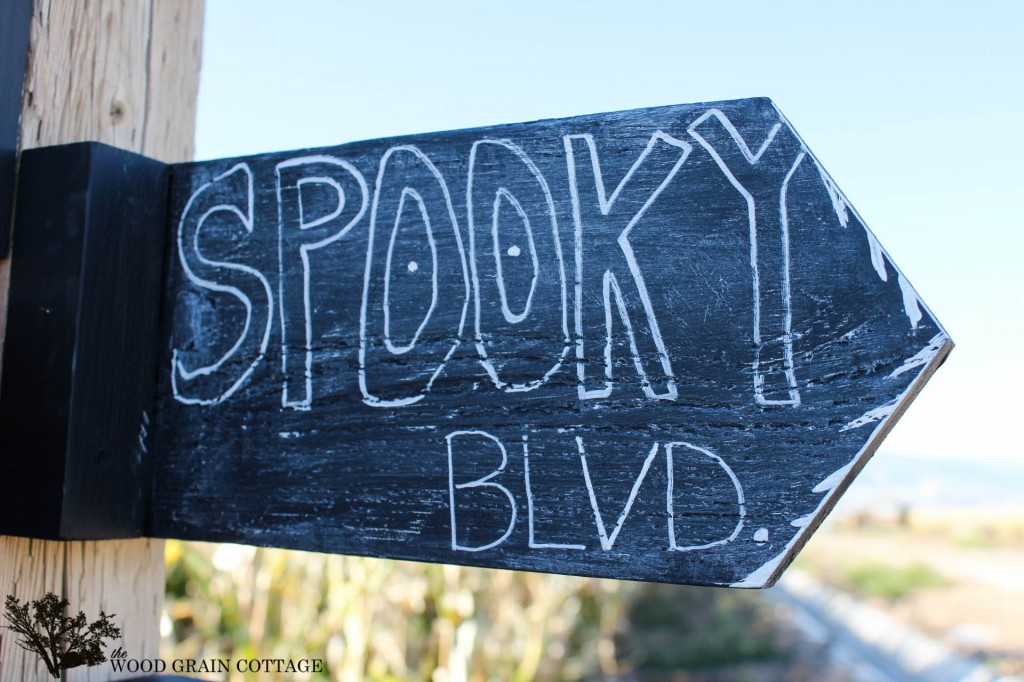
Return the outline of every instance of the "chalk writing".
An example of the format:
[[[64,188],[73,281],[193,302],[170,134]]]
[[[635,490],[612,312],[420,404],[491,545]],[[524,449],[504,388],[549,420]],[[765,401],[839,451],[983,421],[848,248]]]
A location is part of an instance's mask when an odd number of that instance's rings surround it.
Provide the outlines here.
[[[605,502],[599,501],[583,438],[576,435],[575,442],[580,464],[579,474],[592,515],[593,531],[601,551],[608,552],[612,550],[629,517],[640,491],[655,461],[664,453],[666,476],[663,482],[667,507],[666,545],[669,550],[683,552],[709,548],[736,540],[744,525],[745,512],[743,490],[739,480],[722,458],[706,449],[685,442],[653,443],[641,463],[614,524],[609,528],[601,509]],[[452,550],[476,552],[494,548],[509,540],[518,522],[521,505],[510,487],[496,479],[507,474],[509,463],[508,451],[502,440],[486,431],[456,431],[447,435],[448,489]],[[729,536],[695,544],[680,544],[675,517],[677,504],[674,459],[684,457],[679,451],[709,458],[726,474],[735,492],[736,520]],[[522,436],[524,490],[528,529],[527,544],[532,549],[587,550],[586,542],[576,543],[540,542],[536,540],[536,503],[533,496],[529,460],[528,436]],[[468,533],[460,532],[460,518],[472,518],[473,514],[464,514],[461,509],[473,509],[475,514],[485,512],[498,520],[487,526],[489,534],[500,530],[496,537],[477,538],[469,545]],[[468,463],[479,465],[481,461],[496,461],[497,465],[478,478],[466,482],[461,474]],[[715,495],[705,495],[700,503],[711,509],[729,501]],[[494,503],[470,504],[473,492],[478,496],[488,495]],[[580,540],[587,539],[586,523],[575,525]],[[707,481],[702,470],[699,480],[689,481],[694,485],[707,487]],[[694,506],[693,499],[684,502],[691,513]]]
[[[348,161],[321,155],[295,158],[279,163],[276,168],[279,217],[279,240],[278,244],[282,371],[284,375],[282,406],[298,409],[309,409],[312,403],[312,328],[310,304],[310,252],[323,248],[347,234],[366,212],[368,200],[368,190],[362,175]],[[310,200],[304,200],[303,189],[316,185],[329,187],[334,196],[326,203],[330,210],[314,216]],[[295,351],[301,348],[303,358],[301,383],[296,381],[295,362],[289,363],[289,348]],[[296,251],[302,268],[288,267]],[[296,335],[296,327],[302,332]]]
[[[690,145],[658,131],[651,138],[645,149],[611,194],[607,197],[598,154],[592,135],[566,135],[565,142],[575,226],[576,282],[575,318],[576,322],[579,389],[580,398],[608,397],[612,390],[611,346],[613,321],[612,300],[613,293],[620,317],[629,338],[630,350],[645,393],[650,398],[674,399],[678,395],[673,373],[642,273],[629,240],[630,233],[657,197],[674,177],[691,151]],[[585,317],[591,331],[599,328],[592,319],[603,320],[605,332],[605,380],[603,389],[586,389]],[[578,169],[575,159],[578,146],[585,146],[590,167],[585,186],[594,186],[599,214],[583,208],[593,203],[581,204],[579,188],[584,166]],[[585,288],[593,287],[600,281],[605,315],[584,315]],[[584,236],[584,224],[591,225],[602,216],[607,218],[615,206],[627,208],[617,211],[622,230],[591,230]],[[664,378],[660,393],[653,388],[648,370],[653,364],[649,357],[656,357]],[[585,251],[590,251],[597,266],[584,267]],[[613,235],[617,249],[602,242]],[[635,173],[647,176],[632,182]],[[656,185],[652,193],[646,189],[653,181]],[[584,273],[594,273],[586,284]],[[627,270],[620,269],[624,260]]]
[[[508,140],[482,140],[474,143],[470,155],[466,198],[475,312],[475,342],[482,364],[495,386],[509,392],[530,391],[540,386],[560,369],[570,345],[566,311],[566,276],[554,204],[549,186],[541,172],[523,150]],[[519,329],[527,327],[535,296],[539,299],[538,308],[561,310],[562,314],[547,321],[547,316],[533,315],[554,328],[543,330],[530,328],[531,334],[551,338],[551,350],[545,353],[551,358],[531,373],[528,366],[517,368],[524,356]],[[521,312],[512,312],[508,288],[509,270],[522,269],[522,265],[507,262],[501,245],[515,238],[515,223],[529,256],[527,277],[520,278],[527,295],[521,297]],[[496,339],[506,337],[500,331],[505,324],[516,343],[509,348],[498,348]],[[517,258],[524,250],[516,243],[512,243],[504,253],[511,258]],[[487,290],[493,286],[496,290],[501,316],[493,315],[493,293]],[[510,223],[500,217],[510,209],[517,215]]]
[[[469,283],[463,242],[447,185],[439,170],[422,151],[410,145],[387,149],[380,162],[371,212],[360,319],[359,383],[366,404],[383,407],[399,407],[416,403],[425,396],[459,343],[463,331],[469,300]],[[406,344],[395,344],[391,337],[392,299],[390,295],[395,246],[405,240],[425,239],[430,249],[430,283],[417,285],[414,296],[430,304],[418,306],[422,315]],[[412,363],[397,366],[386,362],[374,363],[375,357],[409,355],[414,349],[426,371]],[[401,229],[410,205],[416,206],[411,218],[422,220],[423,238],[409,230],[407,238]],[[438,263],[437,242],[449,244],[448,252],[457,254],[457,263]],[[380,224],[392,226],[385,247],[376,236]],[[428,330],[434,343],[417,346],[421,336]],[[422,278],[418,263],[410,262],[406,270]],[[384,276],[378,279],[373,271],[384,260]],[[448,315],[434,315],[440,305]],[[429,287],[429,297],[422,297],[424,287]]]
[[[840,190],[774,106],[767,99],[681,106],[355,143],[341,147],[175,166],[171,191],[172,239],[159,419],[145,442],[163,481],[154,492],[156,532],[170,535],[509,568],[740,586],[765,586],[776,578],[952,344]],[[254,493],[233,493],[223,508],[208,504],[225,487]]]
[[[230,294],[245,306],[245,321],[235,343],[221,356],[210,364],[188,369],[182,358],[184,351],[174,348],[171,378],[174,397],[182,403],[207,405],[219,403],[234,394],[246,381],[263,358],[270,340],[274,303],[269,282],[265,276],[254,267],[225,260],[214,260],[204,255],[200,247],[201,231],[210,219],[224,215],[237,218],[246,233],[254,230],[253,212],[254,198],[252,171],[242,162],[202,186],[193,194],[181,215],[177,232],[177,252],[182,268],[191,283],[203,289]],[[222,196],[230,197],[233,203],[222,203]]]
[[[800,396],[795,377],[792,344],[789,271],[790,265],[789,233],[786,206],[787,187],[793,174],[806,155],[798,139],[780,122],[775,124],[757,151],[753,152],[727,117],[719,109],[711,109],[689,126],[688,131],[710,154],[747,204],[750,235],[750,262],[753,284],[753,337],[757,352],[753,363],[755,400],[764,405],[800,405]],[[775,154],[795,157],[791,164],[765,166],[758,163],[774,142]],[[764,172],[775,175],[766,182],[755,176]],[[749,188],[763,188],[756,197]],[[775,213],[772,205],[777,202],[780,209]],[[781,391],[787,397],[771,397]],[[778,176],[783,171],[784,175],[780,183]]]
[[[465,315],[436,314],[440,305],[449,313],[467,305],[459,280],[472,280],[475,348],[493,386],[511,393],[535,390],[560,369],[570,347],[565,267],[554,201],[548,181],[527,154],[509,139],[475,141],[469,153],[467,183],[468,258],[446,180],[427,154],[413,146],[392,147],[381,158],[371,208],[360,327],[360,386],[366,403],[391,408],[415,404],[425,396],[462,338]],[[623,327],[644,395],[652,399],[673,400],[678,397],[677,383],[643,271],[629,237],[648,210],[676,176],[693,149],[690,144],[657,130],[609,195],[602,173],[599,151],[591,134],[573,134],[562,137],[574,227],[575,293],[573,302],[579,399],[608,398],[614,391],[612,349],[616,313]],[[748,205],[753,293],[754,399],[761,405],[800,405],[794,366],[786,199],[789,182],[806,155],[794,137],[776,124],[755,154],[720,110],[712,108],[686,129],[712,156]],[[349,234],[367,212],[368,190],[362,175],[348,160],[316,154],[277,163],[279,289],[284,407],[306,410],[312,406],[313,331],[310,304],[310,254]],[[214,180],[220,182],[240,169],[248,174],[246,214],[234,204],[216,206],[195,221],[193,205],[209,193],[213,183],[198,188],[186,209],[179,234],[181,261],[193,282],[210,290],[230,292],[243,302],[249,314],[239,346],[248,335],[255,297],[215,280],[198,278],[190,257],[225,274],[232,270],[248,273],[266,285],[266,278],[253,267],[205,260],[198,251],[199,228],[211,211],[231,211],[240,217],[247,231],[252,232],[252,173],[243,165]],[[406,297],[422,299],[420,314],[396,343],[393,318],[396,247],[421,241],[428,247],[425,274],[417,260],[403,261],[406,272],[424,281]],[[414,351],[429,328],[432,341],[445,337],[449,342],[427,351],[413,375],[380,377],[380,391],[394,391],[395,396],[383,397],[370,388],[373,358],[383,353],[397,357]],[[758,162],[775,140],[784,140],[796,157],[781,176],[776,165],[768,182],[752,177],[744,184],[737,178],[759,172]],[[528,338],[551,338],[549,359],[533,376],[517,366],[540,351],[523,352],[520,328],[529,328]],[[517,243],[503,247],[517,232],[529,255],[516,306],[509,285],[510,260],[525,252]],[[527,324],[537,296],[543,310],[561,310],[549,332]],[[330,187],[329,209],[310,207],[303,190],[314,185]],[[777,201],[779,211],[761,210],[747,186],[768,187],[760,193]],[[601,356],[604,377],[600,388],[591,388],[586,365]],[[216,364],[187,373],[175,356],[178,373],[185,378],[215,373],[236,348]],[[455,263],[439,261],[438,239],[455,246],[441,251],[459,255]],[[787,398],[773,398],[775,373],[781,373]],[[251,366],[218,401],[233,393],[251,373]],[[510,334],[520,343],[500,350],[496,344]],[[259,319],[268,318],[274,303],[268,299]],[[730,157],[735,147],[751,169]],[[377,235],[381,224],[391,226],[383,241]],[[186,231],[192,236],[191,252],[183,246]],[[589,300],[601,303],[596,311],[585,312]],[[730,139],[708,127],[713,120]],[[459,320],[445,329],[441,320]],[[603,354],[587,351],[603,344]],[[175,395],[184,402],[192,400],[178,391]],[[302,364],[288,360],[301,353]]]

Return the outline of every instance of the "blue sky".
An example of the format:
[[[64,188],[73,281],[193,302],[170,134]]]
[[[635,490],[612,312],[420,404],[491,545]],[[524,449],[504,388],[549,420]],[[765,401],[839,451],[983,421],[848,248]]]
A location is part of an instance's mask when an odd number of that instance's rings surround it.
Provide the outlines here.
[[[1021,215],[1024,102],[1024,2],[582,2],[365,2],[208,0],[197,134],[197,158],[203,159],[334,144],[363,139],[678,103],[768,95],[777,103],[959,346],[883,445],[880,453],[961,458],[996,457],[1024,461],[1024,450],[1018,437],[1024,375],[1020,344],[1024,332],[1024,222]]]

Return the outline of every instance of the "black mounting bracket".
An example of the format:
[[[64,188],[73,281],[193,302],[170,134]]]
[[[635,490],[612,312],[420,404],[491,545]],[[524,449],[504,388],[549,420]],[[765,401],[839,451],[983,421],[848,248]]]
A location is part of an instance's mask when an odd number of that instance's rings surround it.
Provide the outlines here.
[[[141,536],[150,494],[147,437],[155,392],[157,351],[168,189],[168,165],[103,144],[88,142],[22,152],[17,197],[17,258],[13,258],[0,399],[0,534],[55,539],[91,539]]]

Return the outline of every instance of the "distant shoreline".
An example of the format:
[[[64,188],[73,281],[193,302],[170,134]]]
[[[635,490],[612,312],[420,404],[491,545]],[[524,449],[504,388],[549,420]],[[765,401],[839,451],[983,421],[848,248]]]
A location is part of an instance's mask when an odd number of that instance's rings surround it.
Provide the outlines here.
[[[887,453],[882,449],[867,465],[840,501],[834,513],[840,516],[883,505],[904,506],[917,510],[979,509],[1004,510],[1011,513],[1024,514],[1024,459],[986,457],[964,458],[928,457]]]

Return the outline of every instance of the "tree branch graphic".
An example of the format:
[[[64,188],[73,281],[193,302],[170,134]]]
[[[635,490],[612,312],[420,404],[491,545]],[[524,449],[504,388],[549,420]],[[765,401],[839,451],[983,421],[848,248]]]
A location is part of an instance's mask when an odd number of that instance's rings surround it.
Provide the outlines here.
[[[64,615],[70,603],[49,591],[43,598],[23,604],[14,596],[6,596],[4,617],[12,624],[3,626],[14,631],[20,636],[16,641],[19,646],[40,656],[53,678],[60,678],[60,671],[84,665],[94,666],[107,660],[102,648],[104,640],[120,638],[121,630],[110,621],[114,614],[108,615],[101,611],[98,619],[89,624],[83,611],[74,616]]]

